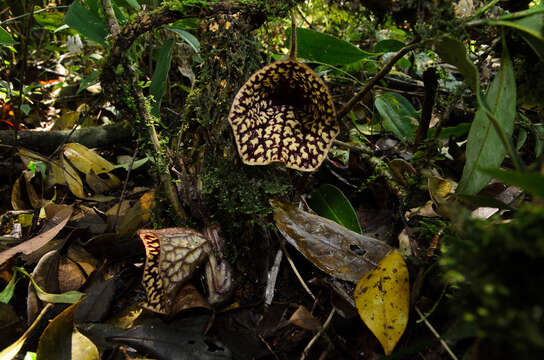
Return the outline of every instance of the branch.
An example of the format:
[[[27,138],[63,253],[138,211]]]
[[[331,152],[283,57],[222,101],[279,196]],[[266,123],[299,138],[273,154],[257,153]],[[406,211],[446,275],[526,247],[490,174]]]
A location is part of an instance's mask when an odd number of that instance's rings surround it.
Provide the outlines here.
[[[187,215],[182,207],[177,193],[173,183],[172,183],[167,161],[161,148],[160,142],[146,100],[138,83],[136,73],[127,63],[126,59],[119,55],[119,61],[124,60],[125,72],[131,86],[131,90],[135,99],[139,117],[148,127],[150,139],[153,145],[153,148],[159,161],[157,167],[159,171],[159,177],[166,191],[171,204],[176,212],[180,221],[186,221]],[[125,33],[124,28],[122,33],[119,33],[119,26],[112,8],[111,0],[102,0],[103,9],[108,19],[108,26],[115,42],[122,40],[122,34]]]
[[[438,77],[436,73],[436,69],[432,67],[424,71],[423,75],[425,95],[424,100],[421,118],[416,134],[414,144],[414,148],[418,149],[417,148],[426,138],[432,116],[432,113],[435,101],[436,93],[438,86]]]
[[[120,31],[120,28],[116,18],[115,15],[112,5],[111,0],[102,0],[102,4],[107,22],[109,30],[115,40],[118,36]]]
[[[15,144],[13,136],[13,130],[4,130],[0,131],[0,144],[11,146],[18,146],[33,150],[43,154],[50,154],[60,145],[65,141],[70,134],[69,141],[79,143],[90,148],[99,148],[121,143],[127,143],[132,140],[130,128],[123,123],[113,125],[90,127],[77,129],[72,133],[72,130],[49,131],[43,131],[21,130],[17,133],[17,144]]]
[[[136,15],[134,20],[126,24],[114,38],[111,51],[105,62],[101,76],[102,88],[107,89],[109,84],[113,83],[116,77],[115,70],[122,61],[123,57],[136,39],[143,34],[163,25],[169,24],[183,18],[201,18],[222,13],[233,13],[241,11],[251,14],[253,19],[252,24],[255,28],[261,25],[264,21],[265,17],[263,12],[264,10],[253,4],[242,4],[227,2],[209,3],[206,7],[191,7],[186,12],[176,11],[165,7],[149,12],[142,12]],[[108,23],[111,32],[110,20],[108,18]],[[107,3],[110,0],[102,0]]]
[[[417,42],[406,46],[399,50],[388,62],[376,75],[375,77],[368,81],[361,91],[360,91],[354,96],[339,110],[337,114],[337,118],[340,119],[350,111],[366,94],[369,91],[382,79],[390,72],[395,63],[399,61],[405,54],[423,44],[423,42]]]

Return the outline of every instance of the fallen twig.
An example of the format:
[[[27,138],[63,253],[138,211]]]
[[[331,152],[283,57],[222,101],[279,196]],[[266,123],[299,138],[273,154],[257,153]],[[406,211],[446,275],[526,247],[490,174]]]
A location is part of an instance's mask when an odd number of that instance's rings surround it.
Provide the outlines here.
[[[328,317],[322,327],[314,337],[313,337],[305,348],[300,358],[300,360],[302,360],[306,359],[310,350],[314,344],[322,335],[326,330],[330,324],[334,315],[336,311],[336,310],[333,306],[333,308],[329,314]]]

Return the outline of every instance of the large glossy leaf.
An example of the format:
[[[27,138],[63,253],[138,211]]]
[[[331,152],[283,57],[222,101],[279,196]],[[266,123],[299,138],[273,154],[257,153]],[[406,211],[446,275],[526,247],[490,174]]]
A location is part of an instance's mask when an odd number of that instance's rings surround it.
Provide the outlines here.
[[[398,40],[392,39],[385,39],[387,40],[382,40],[377,43],[373,48],[374,52],[378,53],[387,52],[396,52],[400,50],[401,48],[405,46],[406,45],[402,42]]]
[[[490,24],[496,25],[500,25],[510,27],[525,33],[540,40],[544,40],[544,21],[542,12],[537,12],[530,15],[521,18],[509,20],[507,15],[501,19],[497,21],[491,21]]]
[[[307,200],[310,207],[319,215],[334,221],[347,228],[362,235],[362,231],[356,213],[348,199],[341,190],[334,186],[329,184],[324,184],[320,186],[309,195]]]
[[[482,168],[481,171],[494,178],[508,184],[512,185],[517,186],[539,197],[544,198],[544,175],[537,173],[522,172],[509,170],[492,169],[488,169]]]
[[[332,65],[343,65],[350,64],[355,62],[375,55],[375,54],[364,51],[348,42],[323,33],[308,29],[297,28],[298,53],[298,57],[309,60],[316,61]],[[287,39],[289,39],[291,30],[287,29]]]
[[[70,6],[64,18],[64,22],[71,27],[75,29],[83,35],[92,40],[105,46],[105,39],[108,34],[107,26],[105,22],[90,10],[82,6],[78,1],[74,1]]]
[[[504,159],[506,152],[500,137],[485,111],[480,104],[468,136],[465,165],[458,189],[459,194],[473,195],[479,192],[490,180],[491,176],[480,171],[479,167],[492,168],[498,168]],[[516,87],[513,66],[506,47],[504,47],[503,51],[501,68],[492,82],[485,98],[488,105],[498,121],[502,126],[504,132],[508,139],[512,137],[516,108]]]
[[[492,24],[510,27],[519,31],[524,39],[533,49],[544,62],[544,20],[543,13],[539,12],[519,19],[509,20],[508,19],[491,22]]]
[[[479,91],[479,76],[477,67],[475,65],[467,56],[465,45],[461,41],[450,36],[444,36],[434,41],[434,49],[441,58],[445,61],[456,66],[463,76],[465,81],[474,92]]]
[[[356,233],[328,219],[300,210],[292,205],[274,200],[271,200],[276,226],[288,242],[306,257],[310,261],[319,268],[330,275],[347,281],[356,282],[366,273],[375,267],[380,260],[391,250],[390,246],[379,240]]]
[[[362,278],[358,283],[354,293],[355,303],[361,318],[383,346],[385,354],[389,355],[404,332],[408,321],[410,298],[409,275],[405,261],[397,250],[394,250],[380,262],[378,266]]]
[[[6,30],[1,27],[0,28],[0,44],[7,45],[12,45],[16,43],[11,36]]]
[[[166,91],[167,78],[171,63],[172,55],[172,47],[174,43],[173,39],[165,41],[160,50],[158,59],[154,73],[151,82],[150,89],[150,93],[154,98],[154,103],[151,112],[153,115],[158,117],[160,114],[160,106],[163,96]]]
[[[410,143],[414,141],[415,134],[417,126],[418,113],[409,101],[403,96],[396,93],[387,92],[376,96],[375,103],[376,108],[384,121],[384,126],[391,131],[404,143]]]
[[[169,27],[166,28],[172,31],[181,37],[186,43],[190,45],[197,54],[200,53],[200,44],[197,38],[193,35],[185,30],[178,27],[173,26]]]

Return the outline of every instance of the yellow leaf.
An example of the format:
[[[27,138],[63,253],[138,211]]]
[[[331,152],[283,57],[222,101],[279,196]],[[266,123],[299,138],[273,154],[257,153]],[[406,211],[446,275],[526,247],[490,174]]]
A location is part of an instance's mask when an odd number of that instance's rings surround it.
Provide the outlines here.
[[[64,173],[64,177],[67,184],[70,190],[76,197],[83,198],[85,197],[85,195],[83,187],[83,183],[77,172],[70,164],[61,154],[60,158],[63,165]]]
[[[394,250],[381,260],[375,269],[367,273],[357,284],[354,295],[356,306],[362,320],[381,343],[386,355],[390,354],[405,330],[408,319],[410,294],[408,269],[404,260],[398,250]]]
[[[76,169],[86,174],[93,172],[96,174],[108,173],[114,169],[114,165],[99,155],[94,151],[78,143],[69,143],[64,146],[63,154],[72,164]]]

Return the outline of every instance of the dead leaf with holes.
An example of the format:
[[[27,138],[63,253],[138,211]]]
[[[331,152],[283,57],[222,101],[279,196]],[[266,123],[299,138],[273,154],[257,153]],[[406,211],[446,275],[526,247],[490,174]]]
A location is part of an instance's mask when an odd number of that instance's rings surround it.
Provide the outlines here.
[[[410,298],[409,275],[405,261],[397,250],[393,250],[380,262],[376,268],[361,278],[356,287],[354,294],[355,302],[360,316],[363,321],[380,342],[386,355],[390,355],[406,328],[408,320]]]
[[[346,281],[357,282],[364,274],[373,269],[376,265],[392,248],[384,242],[367,236],[361,235],[346,228],[331,220],[300,210],[292,205],[274,200],[270,200],[273,210],[275,224],[286,240],[300,252],[310,261],[319,268],[330,275]]]

